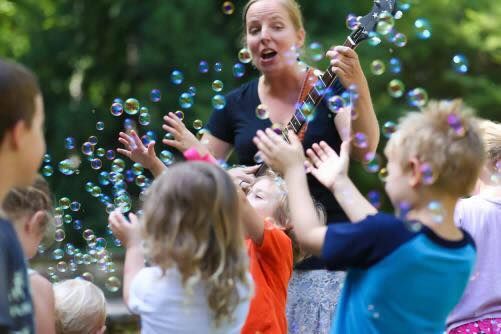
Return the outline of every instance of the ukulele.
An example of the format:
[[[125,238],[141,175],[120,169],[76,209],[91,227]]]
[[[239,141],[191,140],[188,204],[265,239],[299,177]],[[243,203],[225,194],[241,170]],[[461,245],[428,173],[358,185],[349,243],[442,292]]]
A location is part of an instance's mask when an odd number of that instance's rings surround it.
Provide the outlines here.
[[[309,89],[304,89],[299,98],[295,112],[292,118],[281,132],[283,139],[289,142],[287,135],[288,131],[292,131],[296,134],[304,134],[307,126],[307,114],[311,113],[320,102],[324,96],[324,92],[337,80],[337,75],[333,73],[330,65],[329,68],[315,80],[309,81],[310,72],[307,75],[305,84],[311,86]],[[369,33],[375,30],[381,13],[387,12],[394,16],[396,12],[396,0],[374,0],[371,12],[365,16],[360,18],[357,26],[347,38],[343,45],[354,49],[363,41],[369,38]],[[258,176],[264,175],[268,167],[262,162],[255,175]]]

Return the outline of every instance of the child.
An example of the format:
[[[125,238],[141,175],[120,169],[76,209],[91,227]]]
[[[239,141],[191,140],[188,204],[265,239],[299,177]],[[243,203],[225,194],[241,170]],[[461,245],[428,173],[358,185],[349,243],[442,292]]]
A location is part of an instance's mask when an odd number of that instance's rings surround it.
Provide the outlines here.
[[[243,224],[247,238],[246,242],[251,263],[250,271],[255,283],[255,295],[251,301],[249,314],[242,330],[243,334],[268,333],[287,333],[286,305],[288,284],[292,274],[293,258],[293,244],[290,238],[291,234],[288,215],[287,194],[284,181],[270,173],[262,177],[249,182],[247,196],[239,189]],[[171,113],[164,118],[169,126],[164,125],[164,129],[175,134],[175,140],[167,140],[167,144],[175,143],[175,147],[182,151],[188,159],[215,162],[208,152],[186,128],[181,120]],[[142,144],[136,133],[129,134],[120,133],[120,142],[125,145],[126,149],[118,149],[119,152],[151,169],[154,175],[160,175],[165,168],[163,164],[156,156],[151,144],[147,148]],[[232,177],[239,186],[243,186],[241,181],[236,177]],[[299,256],[299,250],[295,246],[295,255]],[[198,154],[197,149],[206,155],[202,157]],[[192,144],[196,149],[189,149]]]
[[[143,230],[146,256],[153,266],[144,268],[139,224],[135,215],[129,214],[130,224],[117,212],[113,212],[109,218],[111,229],[127,248],[124,271],[124,299],[131,311],[141,315],[142,333],[239,333],[247,316],[251,291],[251,284],[247,269],[248,265],[240,219],[240,211],[236,189],[230,177],[218,166],[200,162],[178,163],[157,178],[149,189],[144,202]]]
[[[292,241],[285,231],[289,229],[289,213],[287,203],[287,192],[283,180],[268,173],[268,175],[256,178],[250,186],[246,198],[241,189],[243,212],[242,216],[247,238],[247,246],[251,263],[250,270],[255,283],[255,295],[251,302],[249,314],[244,327],[241,333],[287,333],[286,305],[288,284],[292,274],[293,258],[293,250]]]
[[[39,176],[32,187],[14,188],[7,194],[2,204],[2,208],[15,228],[17,236],[20,242],[25,258],[30,259],[36,255],[37,249],[43,238],[49,234],[53,230],[52,203],[51,196],[48,184],[43,178]],[[55,333],[54,295],[51,283],[45,278],[34,271],[29,271],[29,277],[35,314],[35,325],[37,333]]]
[[[291,135],[291,144],[286,143],[270,129],[258,132],[255,141],[266,162],[276,170],[283,173],[288,187],[292,221],[298,240],[306,250],[321,256],[328,268],[334,270],[347,269],[348,273],[331,333],[443,333],[446,316],[459,300],[468,280],[475,258],[475,247],[469,233],[454,226],[453,215],[454,207],[458,199],[472,189],[484,158],[482,144],[473,119],[463,114],[461,101],[431,102],[421,113],[409,113],[400,123],[397,132],[392,136],[385,149],[388,160],[388,175],[385,188],[399,216],[403,218],[377,212],[355,187],[347,175],[349,142],[343,143],[339,157],[329,146],[322,142],[306,152],[313,162],[305,164],[309,171],[322,183],[330,189],[354,224],[338,224],[323,226],[316,220],[312,202],[309,196],[304,169],[304,156],[302,147],[296,136]]]
[[[2,171],[0,178],[0,203],[4,201],[5,196],[12,187],[22,187],[31,185],[35,179],[45,151],[45,143],[43,132],[44,113],[42,95],[35,76],[23,66],[0,59],[0,164]],[[0,332],[13,332],[34,333],[33,308],[28,284],[26,267],[23,252],[15,231],[10,222],[0,217]]]
[[[97,286],[90,282],[82,279],[71,279],[55,284],[54,288],[56,311],[56,326],[57,334],[103,334],[106,329],[105,323],[106,319],[106,302],[103,292]]]
[[[499,241],[501,237],[501,125],[488,121],[481,121],[480,126],[488,159],[482,170],[477,183],[478,192],[474,196],[459,201],[455,211],[455,218],[456,224],[470,233],[475,241],[477,248],[477,261],[470,280],[461,300],[451,313],[447,320],[449,333],[454,334],[467,333],[471,334],[483,332],[492,334],[501,332],[501,258],[499,250]]]

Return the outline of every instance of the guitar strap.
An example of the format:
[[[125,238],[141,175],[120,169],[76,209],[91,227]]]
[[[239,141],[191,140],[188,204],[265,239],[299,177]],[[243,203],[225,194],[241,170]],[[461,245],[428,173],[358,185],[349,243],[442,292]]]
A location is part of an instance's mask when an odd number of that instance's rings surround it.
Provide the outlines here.
[[[306,77],[301,90],[297,103],[300,105],[306,101],[308,94],[313,87],[315,83],[317,80],[314,69],[310,68],[308,68]],[[300,129],[298,133],[298,137],[302,143],[308,126],[308,121],[306,121]]]

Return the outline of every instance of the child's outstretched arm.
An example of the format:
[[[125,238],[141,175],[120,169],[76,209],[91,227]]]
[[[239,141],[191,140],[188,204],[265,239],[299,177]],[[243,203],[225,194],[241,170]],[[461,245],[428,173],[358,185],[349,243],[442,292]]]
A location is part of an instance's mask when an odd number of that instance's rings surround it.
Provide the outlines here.
[[[129,223],[120,212],[114,211],[109,216],[109,223],[114,235],[121,241],[126,250],[124,269],[123,290],[123,297],[126,305],[128,305],[129,298],[129,294],[131,283],[136,274],[144,267],[144,256],[141,243],[139,223],[137,216],[131,213],[129,216],[130,221]]]
[[[348,176],[349,158],[349,151],[350,145],[348,141],[342,143],[339,157],[329,145],[322,141],[320,144],[313,144],[312,148],[307,150],[307,154],[311,161],[306,163],[307,170],[322,184],[331,191],[342,208],[352,222],[357,222],[362,220],[369,216],[378,212],[365,198],[358,190]]]
[[[311,197],[307,183],[304,165],[305,158],[302,146],[299,140],[293,133],[288,136],[292,144],[287,143],[269,128],[266,132],[258,131],[254,141],[260,151],[265,162],[269,166],[275,171],[283,175],[287,185],[289,206],[291,214],[291,219],[298,242],[301,244],[305,251],[315,255],[320,255],[322,250],[327,227],[319,220]]]
[[[155,142],[153,141],[148,144],[148,146],[145,146],[137,134],[133,129],[129,134],[122,132],[119,133],[119,142],[123,144],[125,148],[117,148],[117,152],[125,156],[135,162],[141,163],[141,165],[151,171],[154,177],[158,176],[167,168],[162,162],[156,155],[154,148]]]
[[[237,185],[237,191],[240,199],[241,217],[244,228],[246,234],[255,244],[260,245],[262,244],[264,236],[264,222],[259,216],[255,210],[248,201],[246,195],[242,189]]]

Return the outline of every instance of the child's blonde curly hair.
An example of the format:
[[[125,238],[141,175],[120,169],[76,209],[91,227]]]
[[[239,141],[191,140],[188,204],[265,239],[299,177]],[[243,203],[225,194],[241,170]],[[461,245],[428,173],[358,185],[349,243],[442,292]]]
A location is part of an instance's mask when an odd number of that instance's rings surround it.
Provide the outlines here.
[[[399,160],[404,171],[410,167],[409,162],[411,158],[416,158],[422,163],[428,164],[430,177],[429,186],[435,191],[461,197],[467,195],[474,186],[485,158],[484,147],[478,128],[478,120],[473,117],[473,111],[464,106],[461,99],[447,101],[430,101],[426,107],[419,112],[413,112],[409,113],[401,119],[397,129],[385,148],[386,152],[393,152]]]

